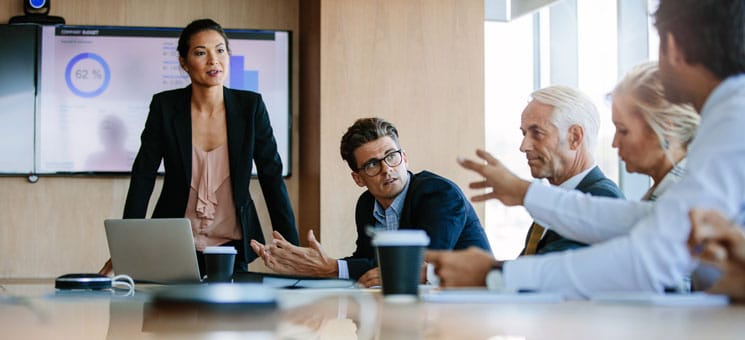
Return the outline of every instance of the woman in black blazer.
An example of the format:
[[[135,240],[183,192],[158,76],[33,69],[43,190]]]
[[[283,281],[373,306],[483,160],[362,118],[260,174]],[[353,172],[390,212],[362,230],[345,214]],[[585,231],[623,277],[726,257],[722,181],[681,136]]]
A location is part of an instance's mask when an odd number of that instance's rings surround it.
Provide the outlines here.
[[[220,25],[209,19],[195,20],[183,30],[178,42],[179,62],[191,79],[191,85],[185,88],[161,92],[154,96],[150,105],[150,111],[141,136],[141,145],[132,169],[132,175],[124,210],[124,218],[144,218],[157,175],[157,171],[162,159],[165,169],[163,188],[153,213],[152,218],[187,217],[191,219],[200,267],[204,274],[202,250],[205,246],[232,245],[239,251],[236,259],[236,271],[246,271],[248,263],[257,257],[248,244],[251,239],[264,239],[249,188],[253,164],[255,162],[259,181],[270,215],[273,228],[294,244],[298,244],[298,236],[294,216],[282,175],[282,166],[266,108],[260,95],[254,92],[229,89],[223,86],[229,70],[229,54],[228,39]],[[111,265],[109,261],[100,272],[111,274]],[[224,178],[224,185],[214,184],[215,178]]]

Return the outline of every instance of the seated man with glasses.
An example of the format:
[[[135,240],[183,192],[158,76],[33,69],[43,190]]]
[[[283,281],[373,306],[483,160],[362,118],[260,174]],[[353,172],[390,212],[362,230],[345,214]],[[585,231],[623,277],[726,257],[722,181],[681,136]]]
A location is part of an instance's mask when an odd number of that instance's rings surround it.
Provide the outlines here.
[[[367,287],[380,284],[374,249],[365,228],[370,227],[388,229],[424,229],[430,238],[429,248],[442,250],[463,249],[474,246],[490,251],[490,247],[483,229],[473,208],[457,185],[449,180],[427,171],[414,174],[409,172],[406,152],[400,147],[396,128],[391,123],[379,118],[358,119],[347,131],[341,141],[341,155],[352,171],[351,175],[356,184],[367,189],[359,198],[356,205],[357,247],[352,256],[338,260],[328,257],[311,230],[308,234],[309,248],[295,246],[284,240],[280,234],[274,232],[274,241],[266,245],[251,240],[251,247],[264,261],[267,266],[278,273],[285,274],[358,279],[359,283]]]

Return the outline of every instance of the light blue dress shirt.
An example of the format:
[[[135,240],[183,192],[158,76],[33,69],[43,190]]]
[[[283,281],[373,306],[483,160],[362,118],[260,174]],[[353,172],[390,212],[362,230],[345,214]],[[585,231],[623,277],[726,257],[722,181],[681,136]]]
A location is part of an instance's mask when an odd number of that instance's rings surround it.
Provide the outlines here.
[[[382,228],[388,230],[396,230],[399,228],[400,214],[403,209],[403,207],[410,183],[410,175],[407,171],[406,175],[407,177],[406,183],[402,191],[396,196],[391,204],[388,208],[384,209],[382,207],[377,200],[375,201],[373,215],[377,223],[374,228]],[[344,260],[337,260],[339,277],[341,279],[349,279],[349,274],[347,262]]]

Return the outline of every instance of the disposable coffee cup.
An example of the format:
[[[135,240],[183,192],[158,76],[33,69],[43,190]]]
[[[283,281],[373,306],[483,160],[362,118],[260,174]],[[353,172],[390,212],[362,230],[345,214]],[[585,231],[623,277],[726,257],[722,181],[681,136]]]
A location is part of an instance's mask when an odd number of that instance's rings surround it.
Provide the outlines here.
[[[404,302],[415,301],[418,297],[418,288],[420,280],[425,247],[429,244],[429,238],[423,230],[407,230],[393,230],[377,231],[373,238],[372,243],[376,250],[382,285],[382,291],[386,301]]]
[[[205,282],[232,282],[235,259],[237,252],[234,246],[214,246],[210,247],[206,247],[203,252],[207,275]]]

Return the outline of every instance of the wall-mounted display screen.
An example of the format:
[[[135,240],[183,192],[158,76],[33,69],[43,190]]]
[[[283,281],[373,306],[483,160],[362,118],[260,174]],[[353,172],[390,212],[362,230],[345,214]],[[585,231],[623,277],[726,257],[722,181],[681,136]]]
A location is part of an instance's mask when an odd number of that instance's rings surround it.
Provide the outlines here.
[[[37,54],[39,62],[35,126],[35,166],[30,172],[41,174],[77,173],[110,173],[129,172],[140,143],[140,137],[152,97],[156,93],[166,90],[185,87],[190,83],[189,77],[181,68],[178,61],[177,42],[181,28],[167,28],[101,26],[42,26]],[[291,123],[290,100],[290,33],[285,31],[227,30],[231,52],[229,73],[226,87],[260,92],[266,104],[283,166],[283,175],[289,175]]]
[[[36,85],[36,53],[38,32],[36,26],[24,25],[13,26],[9,25],[0,25],[0,81],[0,173],[29,174],[34,170],[34,120]]]

